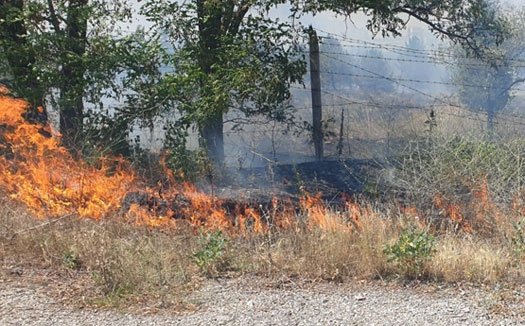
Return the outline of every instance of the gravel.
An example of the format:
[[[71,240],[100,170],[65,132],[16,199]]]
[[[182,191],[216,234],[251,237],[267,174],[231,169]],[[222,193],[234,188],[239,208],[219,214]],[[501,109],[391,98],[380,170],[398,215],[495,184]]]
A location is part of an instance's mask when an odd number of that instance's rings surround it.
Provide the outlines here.
[[[179,314],[166,311],[152,315],[145,315],[106,310],[86,309],[79,309],[46,295],[46,287],[9,283],[0,284],[0,325],[208,325],[514,325],[525,324],[525,316],[516,314],[514,316],[490,313],[490,294],[481,290],[472,289],[465,292],[454,289],[429,291],[415,288],[403,288],[388,286],[319,284],[306,288],[299,286],[290,286],[286,288],[278,288],[245,278],[240,279],[211,281],[187,300],[198,305],[198,310],[190,313]]]

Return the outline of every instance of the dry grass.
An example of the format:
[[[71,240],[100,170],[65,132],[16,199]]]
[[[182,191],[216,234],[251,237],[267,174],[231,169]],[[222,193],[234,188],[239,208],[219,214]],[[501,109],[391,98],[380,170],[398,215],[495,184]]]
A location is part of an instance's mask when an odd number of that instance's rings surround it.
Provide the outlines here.
[[[510,247],[497,242],[450,234],[445,236],[437,243],[437,250],[435,255],[429,264],[429,273],[439,280],[447,282],[462,282],[467,281],[477,283],[491,284],[508,279],[513,269],[514,258]]]
[[[315,227],[311,229],[305,227],[293,230],[279,232],[265,239],[260,240],[258,255],[252,256],[251,261],[248,265],[256,266],[256,270],[264,268],[275,273],[283,273],[290,276],[306,277],[314,279],[335,280],[342,280],[349,277],[374,278],[383,275],[387,268],[387,262],[383,252],[384,245],[397,234],[397,228],[380,215],[375,213],[363,217],[362,226],[359,230],[326,230]],[[260,266],[259,261],[265,262],[267,266]],[[326,214],[336,214],[332,212]]]
[[[436,240],[434,253],[424,264],[422,272],[416,276],[430,281],[449,282],[470,282],[488,284],[500,282],[521,282],[525,274],[524,255],[518,251],[509,234],[491,238],[434,228],[412,217],[402,215],[399,210],[373,209],[368,205],[355,227],[343,229],[326,229],[300,224],[286,230],[271,229],[265,234],[246,236],[228,236],[218,233],[212,236],[224,241],[224,248],[209,241],[210,236],[204,236],[191,230],[155,230],[139,227],[115,220],[95,221],[68,217],[54,222],[34,219],[22,210],[4,202],[0,206],[0,260],[4,266],[25,266],[88,274],[96,288],[91,291],[99,302],[113,305],[139,298],[152,298],[167,305],[180,302],[203,278],[247,274],[262,275],[271,278],[304,278],[314,280],[343,281],[349,279],[368,279],[387,278],[401,280],[414,277],[413,273],[401,264],[389,261],[384,249],[399,240],[402,231],[411,228],[420,231],[433,230]],[[348,212],[336,212],[328,210],[324,213],[341,221],[348,219]],[[199,264],[195,258],[197,253],[206,253]],[[296,217],[305,221],[307,216]],[[503,229],[513,230],[511,226]]]
[[[168,304],[179,300],[195,282],[194,277],[199,273],[191,258],[191,254],[195,249],[196,244],[192,236],[159,230],[150,230],[115,221],[94,221],[69,217],[54,222],[34,219],[21,209],[17,209],[5,203],[0,209],[0,261],[5,265],[15,265],[33,268],[43,268],[63,272],[89,274],[96,288],[90,291],[94,299],[106,299],[120,301],[140,295],[145,297],[152,296]]]

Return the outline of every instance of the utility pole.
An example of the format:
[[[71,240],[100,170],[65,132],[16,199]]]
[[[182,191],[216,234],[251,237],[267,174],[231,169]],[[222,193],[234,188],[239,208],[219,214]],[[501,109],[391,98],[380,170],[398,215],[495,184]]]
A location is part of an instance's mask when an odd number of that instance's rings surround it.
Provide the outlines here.
[[[312,100],[312,116],[313,138],[316,160],[320,161],[323,160],[323,141],[322,118],[321,80],[320,75],[320,63],[319,44],[317,34],[311,25],[308,30],[309,34],[310,60],[311,88]]]

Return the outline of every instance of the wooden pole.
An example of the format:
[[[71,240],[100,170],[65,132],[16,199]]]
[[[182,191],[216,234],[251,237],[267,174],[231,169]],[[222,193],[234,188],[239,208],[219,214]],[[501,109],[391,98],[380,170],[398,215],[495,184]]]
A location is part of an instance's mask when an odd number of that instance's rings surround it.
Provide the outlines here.
[[[345,108],[343,107],[341,110],[341,118],[339,135],[339,139],[337,147],[338,151],[338,156],[341,157],[342,157],[343,153],[343,146],[344,128],[344,112]]]
[[[315,154],[316,160],[320,161],[323,160],[323,141],[322,118],[322,106],[321,89],[320,66],[319,44],[317,34],[311,26],[309,28],[310,63],[311,84],[312,104],[312,117],[313,137],[313,141],[315,149]]]

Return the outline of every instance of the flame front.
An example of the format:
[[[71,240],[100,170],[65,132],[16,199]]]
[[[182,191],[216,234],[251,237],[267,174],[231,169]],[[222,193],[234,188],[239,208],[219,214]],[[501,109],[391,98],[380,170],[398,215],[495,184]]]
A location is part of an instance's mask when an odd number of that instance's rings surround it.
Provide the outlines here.
[[[30,210],[37,216],[42,217],[71,214],[98,219],[119,208],[121,199],[133,183],[135,179],[134,175],[125,168],[124,162],[117,160],[101,162],[102,167],[96,168],[75,159],[60,144],[60,136],[52,132],[51,127],[28,123],[24,120],[23,116],[28,104],[22,100],[3,95],[0,98],[0,164],[2,168],[0,172],[0,184],[9,193],[11,197],[27,205]]]
[[[218,230],[242,235],[266,233],[271,227],[290,229],[298,227],[300,221],[297,217],[296,205],[289,199],[275,199],[266,207],[237,203],[235,207],[227,209],[224,202],[197,190],[192,184],[177,184],[172,172],[166,169],[165,176],[169,180],[168,185],[159,185],[159,189],[145,187],[146,182],[137,177],[126,160],[113,157],[102,158],[96,164],[92,165],[75,158],[61,144],[61,137],[47,125],[34,124],[26,121],[23,116],[28,106],[27,102],[10,97],[6,88],[0,86],[0,187],[12,198],[26,205],[35,216],[42,218],[69,215],[99,219],[113,215],[123,216],[127,221],[152,227],[173,227],[181,220],[197,229]],[[300,207],[309,227],[327,230],[354,230],[360,227],[361,214],[365,214],[357,204],[347,204],[348,215],[336,213],[327,208],[319,195],[305,196],[300,200]]]
[[[199,191],[191,184],[176,184],[171,171],[165,170],[166,177],[171,181],[168,187],[160,194],[159,190],[146,187],[145,182],[136,177],[125,160],[116,158],[103,158],[94,166],[74,158],[60,143],[60,135],[53,132],[50,127],[27,122],[23,116],[29,104],[21,99],[15,99],[8,95],[9,91],[0,84],[0,187],[12,198],[26,205],[33,214],[40,218],[56,216],[72,215],[97,219],[122,211],[126,219],[135,223],[152,227],[173,226],[176,220],[182,219],[197,228],[228,231],[234,230],[244,234],[250,232],[261,233],[267,229],[262,222],[260,213],[254,208],[245,207],[234,216],[224,208],[220,200]],[[135,199],[129,194],[138,194]]]

